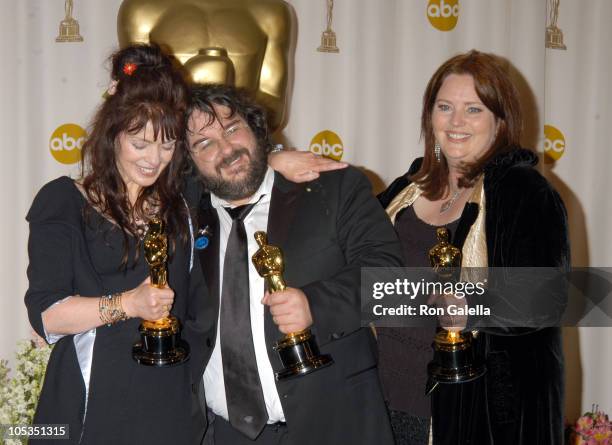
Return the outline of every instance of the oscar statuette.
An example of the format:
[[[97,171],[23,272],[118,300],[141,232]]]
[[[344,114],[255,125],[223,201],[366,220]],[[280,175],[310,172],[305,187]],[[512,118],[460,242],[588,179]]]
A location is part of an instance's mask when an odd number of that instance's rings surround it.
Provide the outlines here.
[[[563,31],[557,26],[559,13],[560,0],[548,0],[547,4],[549,24],[546,28],[546,48],[566,50],[567,48],[563,40]]]
[[[189,347],[187,343],[180,339],[180,328],[178,318],[170,315],[155,321],[143,320],[139,327],[141,341],[133,345],[133,357],[139,364],[159,367],[168,366],[184,362],[189,358]],[[168,244],[167,237],[164,232],[164,222],[158,218],[154,218],[149,222],[147,232],[144,239],[144,255],[150,269],[151,285],[160,288],[167,286],[167,274]]]
[[[336,42],[336,33],[332,29],[333,12],[334,0],[327,0],[327,27],[323,32],[321,36],[321,44],[316,50],[320,52],[338,53],[339,49]]]
[[[301,331],[287,334],[272,347],[278,354],[284,368],[274,374],[278,380],[305,375],[332,364],[333,360],[330,355],[321,355],[316,341],[309,328]],[[260,276],[264,278],[269,292],[283,291],[287,286],[282,276],[284,269],[283,257],[280,248],[267,244],[267,236],[265,232],[259,231],[253,234],[260,248],[252,257],[253,263]]]
[[[472,343],[474,338],[472,332],[457,332],[440,328],[436,334],[433,344],[434,354],[433,359],[428,365],[428,381],[426,387],[426,394],[430,394],[435,389],[439,383],[460,383],[472,381],[482,376],[486,371],[484,364],[476,357]],[[461,251],[448,242],[448,228],[438,228],[436,233],[438,242],[429,252],[430,262],[439,280],[445,282],[456,280],[461,264]]]
[[[59,29],[59,33],[55,41],[60,43],[67,42],[82,42],[83,38],[80,34],[79,24],[77,20],[74,19],[72,15],[73,9],[73,0],[65,0],[65,17],[60,23]]]

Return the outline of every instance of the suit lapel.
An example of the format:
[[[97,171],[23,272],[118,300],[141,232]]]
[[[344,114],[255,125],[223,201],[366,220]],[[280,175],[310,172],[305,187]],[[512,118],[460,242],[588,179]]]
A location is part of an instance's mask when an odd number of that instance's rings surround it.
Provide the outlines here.
[[[275,172],[275,178],[272,193],[267,226],[268,243],[282,248],[284,246],[289,234],[289,229],[294,219],[298,204],[303,188],[298,184],[287,181],[283,176]]]
[[[471,202],[467,202],[461,216],[459,222],[452,240],[452,244],[457,248],[462,249],[465,242],[470,229],[476,220],[479,212],[479,209],[477,204]]]
[[[287,181],[283,176],[275,172],[275,178],[271,198],[267,227],[268,243],[279,247],[283,250],[286,244],[289,234],[290,227],[294,222],[298,206],[303,189],[301,185]],[[273,344],[280,339],[283,335],[273,321],[269,309],[264,310],[264,322],[266,342],[268,347],[268,353],[272,366],[275,371],[279,370],[281,366],[277,353],[272,348]]]
[[[202,230],[207,229],[209,241],[208,247],[198,250],[202,271],[203,271],[212,301],[212,306],[213,313],[218,313],[219,300],[219,222],[217,213],[210,203],[210,194],[204,193],[200,201],[198,208],[198,230]],[[200,235],[196,234],[196,238]]]

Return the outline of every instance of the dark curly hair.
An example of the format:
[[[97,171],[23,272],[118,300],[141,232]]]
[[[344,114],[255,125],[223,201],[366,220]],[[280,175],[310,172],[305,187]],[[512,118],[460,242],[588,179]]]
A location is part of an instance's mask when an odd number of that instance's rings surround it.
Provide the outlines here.
[[[90,203],[122,230],[124,237],[124,256],[123,265],[127,267],[129,236],[137,237],[138,233],[134,222],[136,218],[146,220],[146,206],[153,204],[159,208],[160,216],[166,223],[166,230],[170,239],[187,237],[186,210],[181,196],[182,174],[185,164],[185,151],[180,146],[185,130],[185,114],[188,97],[188,87],[178,62],[155,44],[134,44],[118,51],[110,57],[112,80],[117,82],[115,92],[107,97],[97,111],[90,126],[89,136],[83,146],[82,180],[83,188]],[[153,130],[155,139],[164,141],[176,139],[177,144],[170,162],[153,185],[142,190],[135,203],[131,204],[128,198],[127,189],[116,164],[119,137],[121,133],[135,134],[145,128],[149,122]],[[136,66],[131,74],[126,64]]]
[[[185,123],[186,127],[190,116],[196,109],[207,115],[207,121],[204,126],[212,125],[215,120],[221,121],[214,108],[213,105],[222,105],[227,107],[231,111],[228,117],[232,117],[237,114],[245,120],[253,133],[259,146],[263,148],[266,155],[270,152],[273,146],[271,141],[268,127],[267,118],[265,110],[254,101],[246,90],[219,84],[192,84],[190,91],[190,98],[187,110]]]

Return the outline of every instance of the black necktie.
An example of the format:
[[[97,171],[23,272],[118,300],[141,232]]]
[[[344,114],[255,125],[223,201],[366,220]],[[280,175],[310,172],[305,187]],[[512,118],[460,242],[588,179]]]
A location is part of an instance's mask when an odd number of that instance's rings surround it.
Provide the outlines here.
[[[253,441],[258,436],[267,422],[268,417],[257,366],[250,319],[250,301],[247,238],[243,220],[256,203],[226,210],[233,220],[225,254],[223,276],[222,297],[220,315],[220,340],[227,405],[230,424]]]

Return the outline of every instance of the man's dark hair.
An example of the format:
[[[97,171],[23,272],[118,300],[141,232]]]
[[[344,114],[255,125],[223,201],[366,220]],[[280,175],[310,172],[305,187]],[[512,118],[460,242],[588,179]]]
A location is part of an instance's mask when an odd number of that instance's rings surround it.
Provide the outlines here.
[[[232,117],[237,114],[245,120],[256,138],[258,145],[267,154],[272,150],[272,144],[269,135],[266,113],[262,107],[255,103],[246,91],[231,86],[215,84],[195,84],[191,86],[190,102],[186,113],[187,123],[193,111],[198,110],[207,115],[208,120],[205,125],[208,126],[213,124],[215,120],[222,122],[212,105],[222,105],[228,107],[231,115],[223,117]]]

